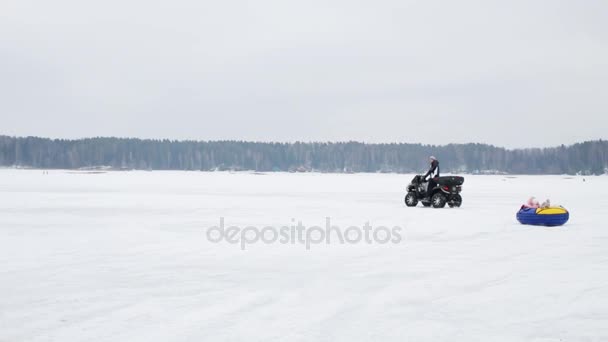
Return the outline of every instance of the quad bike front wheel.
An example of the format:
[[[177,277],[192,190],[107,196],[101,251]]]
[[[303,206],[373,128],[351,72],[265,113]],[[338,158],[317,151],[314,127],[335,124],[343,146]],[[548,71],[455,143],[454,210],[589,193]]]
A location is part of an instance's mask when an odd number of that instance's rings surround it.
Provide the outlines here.
[[[414,207],[417,205],[418,201],[418,200],[415,193],[413,192],[408,192],[408,193],[405,197],[404,201],[405,201],[406,206],[410,207]]]
[[[457,207],[456,208],[460,207],[462,203],[462,199],[461,195],[457,194],[455,195],[454,195],[452,199],[448,204],[450,207],[451,208]]]
[[[438,192],[432,196],[431,201],[433,208],[444,208],[446,204],[447,199],[446,198],[442,193]]]

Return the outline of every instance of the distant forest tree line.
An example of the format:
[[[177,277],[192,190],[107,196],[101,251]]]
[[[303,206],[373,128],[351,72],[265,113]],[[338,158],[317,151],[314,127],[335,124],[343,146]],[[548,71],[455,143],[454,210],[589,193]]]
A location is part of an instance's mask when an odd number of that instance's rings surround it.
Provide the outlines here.
[[[382,172],[413,173],[423,171],[426,167],[428,156],[433,155],[440,159],[442,172],[463,173],[555,174],[605,174],[608,167],[608,142],[600,140],[550,148],[516,149],[507,149],[485,144],[451,144],[441,146],[403,143],[371,144],[356,142],[304,142],[286,143],[231,141],[192,141],[154,140],[123,138],[91,138],[72,140],[31,137],[0,136],[0,166],[51,169],[78,169],[95,168],[161,170],[205,170],[307,171],[347,173],[354,172]]]

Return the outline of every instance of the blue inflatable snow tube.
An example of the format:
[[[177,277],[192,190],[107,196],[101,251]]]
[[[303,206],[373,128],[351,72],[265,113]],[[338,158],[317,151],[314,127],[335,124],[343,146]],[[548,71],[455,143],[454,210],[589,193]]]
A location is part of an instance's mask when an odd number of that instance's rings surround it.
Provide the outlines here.
[[[569,219],[569,212],[565,208],[561,207],[537,208],[522,207],[517,214],[517,219],[521,224],[545,226],[560,226],[566,223]]]

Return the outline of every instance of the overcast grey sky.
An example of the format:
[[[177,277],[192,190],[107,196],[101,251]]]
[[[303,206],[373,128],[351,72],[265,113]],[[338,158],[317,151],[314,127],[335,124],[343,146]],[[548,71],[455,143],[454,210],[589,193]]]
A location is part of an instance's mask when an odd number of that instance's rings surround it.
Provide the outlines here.
[[[608,0],[447,1],[361,1],[357,0],[257,1],[135,1],[131,0],[77,1],[48,1],[4,0],[0,4],[0,134],[73,138],[93,136],[112,136],[183,139],[237,139],[267,141],[356,140],[370,142],[415,142],[441,144],[453,142],[485,142],[508,147],[545,146],[608,137]]]

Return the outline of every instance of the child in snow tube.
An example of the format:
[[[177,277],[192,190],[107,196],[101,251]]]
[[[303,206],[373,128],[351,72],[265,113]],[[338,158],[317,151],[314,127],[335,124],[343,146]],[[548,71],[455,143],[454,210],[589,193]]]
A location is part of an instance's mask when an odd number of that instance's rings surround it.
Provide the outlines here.
[[[541,206],[534,197],[531,197],[526,204],[522,206],[516,216],[518,221],[522,224],[548,226],[560,226],[566,223],[569,219],[569,212],[564,208],[560,206],[556,207],[552,207],[549,200],[546,200]]]

